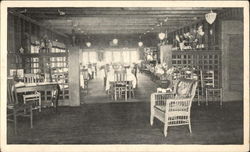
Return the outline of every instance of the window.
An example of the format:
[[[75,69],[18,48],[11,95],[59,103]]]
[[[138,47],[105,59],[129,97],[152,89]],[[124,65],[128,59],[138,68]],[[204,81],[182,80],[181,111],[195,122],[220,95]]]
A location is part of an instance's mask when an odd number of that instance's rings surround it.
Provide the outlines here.
[[[130,52],[128,51],[123,51],[123,62],[126,63],[130,63]]]
[[[105,51],[104,56],[104,60],[106,63],[110,63],[112,60],[112,52],[110,51]]]
[[[111,61],[114,63],[121,62],[121,52],[117,51],[114,51],[113,54],[113,60],[114,61],[110,60]]]

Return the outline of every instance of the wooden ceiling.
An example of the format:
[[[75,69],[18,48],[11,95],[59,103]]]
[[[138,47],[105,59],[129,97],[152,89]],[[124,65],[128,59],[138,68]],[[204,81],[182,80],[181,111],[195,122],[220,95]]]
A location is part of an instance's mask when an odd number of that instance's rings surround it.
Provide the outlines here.
[[[63,33],[68,35],[72,34],[72,29],[74,29],[77,34],[141,34],[150,32],[154,33],[162,31],[173,31],[188,24],[190,24],[199,20],[204,19],[205,14],[212,10],[217,13],[226,10],[222,8],[186,7],[176,7],[172,8],[160,7],[127,7],[123,8],[117,7],[110,8],[106,7],[88,7],[86,8],[16,8],[11,11],[22,14],[31,18],[45,25],[49,26],[55,30]],[[162,22],[162,26],[160,25]]]

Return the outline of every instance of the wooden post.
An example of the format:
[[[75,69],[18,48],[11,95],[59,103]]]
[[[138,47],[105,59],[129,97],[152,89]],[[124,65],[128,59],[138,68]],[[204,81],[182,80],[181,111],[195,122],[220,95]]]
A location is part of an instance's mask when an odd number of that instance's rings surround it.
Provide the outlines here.
[[[80,49],[78,47],[72,46],[74,47],[69,47],[69,81],[69,101],[68,105],[71,106],[80,106],[80,74],[79,57],[79,53]]]

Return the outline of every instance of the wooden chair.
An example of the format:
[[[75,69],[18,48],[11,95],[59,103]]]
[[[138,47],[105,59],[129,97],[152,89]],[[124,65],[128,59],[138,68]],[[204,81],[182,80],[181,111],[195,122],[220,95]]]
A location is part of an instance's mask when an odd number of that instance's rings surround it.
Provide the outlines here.
[[[84,84],[83,91],[84,93],[88,94],[88,82],[89,80],[88,73],[87,69],[84,69],[80,72],[82,72],[82,78],[84,82],[84,83],[83,86]]]
[[[214,72],[213,70],[209,70],[207,71],[203,71],[202,75],[203,79],[202,81],[203,91],[205,92],[206,100],[206,106],[208,106],[209,99],[212,98],[214,100],[220,100],[220,108],[222,108],[223,96],[223,92],[222,88],[216,87],[215,86],[215,79]]]
[[[114,94],[114,99],[117,100],[117,98],[122,98],[120,97],[124,96],[126,101],[127,99],[127,83],[126,72],[124,71],[115,71],[114,74],[114,80],[115,80],[113,84],[113,88],[112,86],[113,91],[112,91]]]
[[[132,81],[127,81],[127,85],[126,83],[127,89],[127,94],[128,96],[126,97],[130,98],[135,97],[135,94],[133,86]]]
[[[197,85],[197,81],[193,80],[181,79],[175,84],[174,91],[169,93],[155,93],[151,94],[151,109],[150,124],[153,125],[153,119],[156,118],[160,120],[160,121],[164,123],[164,132],[165,138],[167,135],[167,130],[169,126],[173,126],[188,125],[190,133],[192,133],[191,127],[191,123],[190,112],[193,98],[194,98]]]
[[[7,82],[7,120],[13,122],[14,122],[14,129],[15,135],[17,132],[17,117],[20,116],[29,117],[30,119],[30,127],[33,128],[33,104],[31,103],[27,103],[25,104],[18,101],[18,97],[16,91],[16,89],[14,85],[14,81],[12,79],[8,79]]]
[[[39,79],[36,74],[30,74],[32,73],[28,74],[24,74],[24,83],[35,83],[39,82]]]
[[[23,96],[23,100],[24,104],[31,102],[33,103],[33,109],[39,109],[39,112],[41,112],[42,105],[41,100],[41,95],[40,93],[36,91],[31,91],[33,92],[26,92]],[[36,74],[25,74],[24,77],[24,82],[27,83],[38,83],[40,80],[37,76]]]
[[[196,69],[198,70],[194,70],[194,73],[196,78],[195,78],[197,81],[196,96],[197,102],[199,107],[202,99],[200,98],[203,97],[203,93],[202,80],[202,70]]]

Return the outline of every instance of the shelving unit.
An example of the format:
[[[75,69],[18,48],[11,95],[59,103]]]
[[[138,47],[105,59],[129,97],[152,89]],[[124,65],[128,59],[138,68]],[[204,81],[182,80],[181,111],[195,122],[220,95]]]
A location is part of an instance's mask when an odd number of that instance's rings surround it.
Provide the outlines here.
[[[24,66],[25,73],[33,73],[37,74],[42,73],[49,73],[49,77],[48,78],[47,76],[45,81],[52,82],[58,82],[60,86],[59,101],[59,105],[64,105],[65,102],[66,104],[68,99],[69,101],[69,87],[68,82],[69,84],[68,77],[68,54],[65,48],[52,47],[51,52],[44,50],[38,50],[27,53],[25,53],[22,55],[24,59],[25,63],[25,68]],[[42,97],[42,101],[45,95],[49,95],[50,93],[45,92],[41,92]],[[37,47],[34,44],[32,47],[31,45],[31,50]]]
[[[216,51],[210,50],[206,51],[173,51],[172,54],[172,66],[177,67],[193,67],[199,70],[205,71],[209,70],[213,70],[215,75],[215,87],[221,87],[221,51],[219,50]]]

